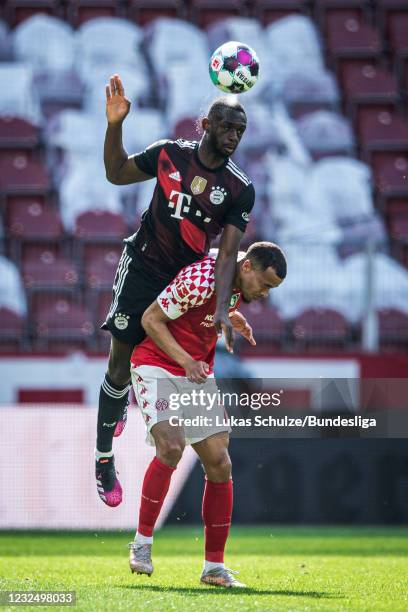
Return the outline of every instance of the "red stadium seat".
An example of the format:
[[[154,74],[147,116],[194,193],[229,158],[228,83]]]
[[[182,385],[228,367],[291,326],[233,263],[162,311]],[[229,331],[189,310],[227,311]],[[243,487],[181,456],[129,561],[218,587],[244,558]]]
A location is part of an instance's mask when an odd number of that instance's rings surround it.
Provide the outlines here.
[[[315,0],[315,16],[323,33],[326,33],[327,23],[326,18],[335,16],[360,20],[364,17],[368,17],[369,11],[369,4],[368,0]]]
[[[4,10],[6,19],[11,27],[13,27],[30,17],[38,13],[46,13],[57,17],[61,15],[61,4],[59,0],[5,0],[5,6]]]
[[[350,340],[350,332],[348,324],[346,320],[342,314],[332,309],[326,308],[312,308],[304,311],[293,320],[292,333],[297,347],[305,349],[310,348],[341,348]]]
[[[172,17],[174,18],[183,16],[183,3],[178,0],[129,0],[129,17],[139,25],[144,25],[154,19],[161,17]]]
[[[403,196],[408,196],[408,152],[403,153],[375,153],[372,158],[372,165],[374,176],[374,180],[375,186],[382,196],[390,197]]]
[[[260,20],[265,25],[282,18],[294,14],[308,12],[308,2],[300,0],[254,0],[253,3],[253,11],[252,9],[253,16]]]
[[[372,27],[360,20],[353,17],[346,17],[342,14],[330,14],[327,18],[327,50],[334,59],[347,58],[361,58],[378,59],[382,53],[382,42],[379,33]]]
[[[0,150],[10,150],[33,149],[38,145],[39,139],[38,128],[26,120],[18,117],[0,116]]]
[[[47,168],[41,162],[30,160],[25,156],[17,155],[13,158],[0,161],[0,192],[7,194],[13,193],[18,194],[45,194],[50,191],[51,184]]]
[[[74,300],[63,296],[50,293],[39,296],[33,301],[32,314],[32,326],[35,348],[40,349],[48,348],[59,349],[71,349],[76,350],[80,347],[89,347],[93,344],[94,330],[93,317],[87,309],[77,304]]]
[[[90,241],[110,240],[123,239],[126,232],[126,227],[122,216],[118,214],[102,210],[92,210],[79,215],[76,220],[75,234],[79,238]]]
[[[396,213],[392,212],[389,216],[389,222],[390,234],[394,239],[408,243],[408,209],[403,213],[398,212]]]
[[[100,329],[100,325],[102,325],[105,320],[110,308],[112,301],[112,290],[103,290],[97,293],[96,300],[92,300],[93,312],[96,313],[96,317],[94,321],[96,329],[99,349],[105,351],[109,349],[110,341],[110,333]]]
[[[3,352],[16,350],[21,347],[24,336],[25,320],[18,314],[4,307],[0,307],[0,350]]]
[[[220,0],[192,0],[191,9],[191,18],[199,27],[204,28],[211,24],[212,22],[234,16],[242,16],[246,14],[245,9],[245,5],[243,0],[223,0],[221,3]]]
[[[389,22],[389,30],[390,34],[389,39],[390,49],[396,54],[401,54],[408,55],[408,4],[405,12],[397,12],[390,15]]]
[[[77,27],[88,20],[100,17],[104,17],[123,16],[122,3],[115,0],[71,0],[68,9],[68,18],[71,24],[75,27]]]
[[[177,122],[173,128],[173,139],[181,138],[187,140],[196,140],[201,138],[202,132],[201,127],[198,125],[197,118],[189,117],[185,117]]]
[[[381,69],[370,63],[361,62],[351,62],[343,65],[341,70],[344,95],[348,103],[349,110],[355,110],[355,107],[371,105],[387,105],[389,111],[399,103],[399,97],[396,80],[391,72]]]
[[[122,247],[111,246],[89,245],[85,247],[84,257],[85,277],[86,285],[91,289],[104,289],[112,287],[116,271],[122,252]]]
[[[33,252],[31,251],[29,256],[25,253],[22,263],[22,276],[26,288],[33,289],[54,288],[72,290],[78,286],[79,276],[75,264],[68,259],[44,247],[42,250],[38,248],[37,257],[33,257]]]
[[[380,341],[381,348],[407,348],[408,344],[408,315],[405,313],[397,309],[392,308],[390,309],[380,309],[378,312],[379,333]]]
[[[280,348],[285,336],[285,326],[283,321],[277,310],[269,305],[268,300],[259,300],[246,304],[242,303],[238,309],[247,319],[253,330],[253,334],[258,346],[264,344],[268,344],[268,347],[275,350]]]
[[[364,109],[358,115],[358,132],[365,159],[368,159],[372,151],[406,151],[408,148],[408,121],[404,121],[394,113],[384,110],[374,108],[372,109]]]
[[[33,198],[15,200],[13,204],[8,206],[8,210],[6,227],[8,232],[11,237],[26,240],[53,240],[62,237],[62,226],[58,210],[54,207],[47,205]]]

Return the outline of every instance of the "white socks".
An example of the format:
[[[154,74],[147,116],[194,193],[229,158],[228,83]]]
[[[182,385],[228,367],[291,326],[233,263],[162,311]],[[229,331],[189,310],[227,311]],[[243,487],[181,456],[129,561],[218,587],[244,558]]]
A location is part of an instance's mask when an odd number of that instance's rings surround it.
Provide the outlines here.
[[[135,538],[134,539],[135,541],[138,545],[153,544],[153,536],[145,536],[136,532]]]
[[[113,450],[104,452],[97,451],[99,450],[95,448],[95,460],[98,461],[103,457],[112,457],[114,453],[113,454]]]
[[[217,562],[213,562],[205,560],[203,568],[205,572],[212,570],[216,568],[223,568],[225,567],[224,563]]]

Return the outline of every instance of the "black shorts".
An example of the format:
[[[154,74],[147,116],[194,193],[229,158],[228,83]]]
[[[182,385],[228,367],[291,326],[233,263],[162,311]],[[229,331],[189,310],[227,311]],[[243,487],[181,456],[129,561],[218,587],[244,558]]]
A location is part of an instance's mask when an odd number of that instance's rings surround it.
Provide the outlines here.
[[[171,280],[156,279],[152,274],[145,270],[142,263],[132,258],[131,246],[126,245],[119,262],[113,286],[113,294],[111,306],[104,323],[100,329],[109,330],[115,338],[131,346],[135,346],[143,340],[146,335],[141,323],[142,316],[147,307],[152,303]]]

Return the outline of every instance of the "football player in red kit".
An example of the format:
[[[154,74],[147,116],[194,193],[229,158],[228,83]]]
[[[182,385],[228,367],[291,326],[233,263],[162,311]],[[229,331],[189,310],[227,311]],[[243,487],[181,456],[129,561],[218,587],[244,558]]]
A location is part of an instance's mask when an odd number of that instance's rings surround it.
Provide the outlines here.
[[[211,106],[206,117],[202,119],[203,135],[200,142],[180,140],[162,140],[153,144],[141,153],[128,156],[122,144],[122,124],[130,109],[120,77],[114,74],[106,88],[106,111],[108,124],[104,143],[104,160],[108,181],[118,185],[130,184],[156,178],[156,186],[149,206],[143,215],[140,227],[136,233],[125,240],[125,247],[119,263],[113,287],[113,299],[103,327],[111,332],[111,345],[107,371],[100,389],[95,457],[97,488],[100,497],[107,505],[116,506],[122,501],[122,490],[116,475],[112,445],[113,436],[121,434],[126,418],[126,410],[130,379],[130,357],[134,347],[146,337],[141,322],[142,314],[148,306],[183,267],[208,255],[211,240],[222,233],[215,271],[215,281],[217,289],[217,304],[214,323],[218,332],[223,331],[228,348],[232,350],[232,329],[228,314],[228,303],[231,291],[238,249],[254,203],[255,193],[251,181],[230,158],[242,138],[247,122],[245,110],[235,98],[218,98]]]
[[[224,550],[230,527],[233,499],[230,458],[228,453],[229,433],[230,429],[227,423],[187,439],[183,426],[172,423],[169,402],[162,398],[160,383],[166,381],[175,389],[186,378],[193,383],[203,383],[212,376],[217,333],[212,321],[216,310],[215,257],[211,254],[201,260],[183,268],[143,314],[142,323],[148,336],[134,349],[131,359],[132,380],[136,398],[146,424],[149,442],[156,446],[156,454],[146,471],[142,487],[139,520],[134,542],[130,544],[130,565],[132,572],[150,575],[153,571],[151,556],[153,529],[169,487],[172,474],[181,458],[186,443],[191,444],[201,460],[206,475],[202,512],[205,529],[205,559],[200,582],[225,587],[244,587],[234,576],[234,572],[224,566]],[[241,300],[245,302],[267,297],[269,290],[278,287],[286,276],[286,261],[283,253],[277,245],[267,242],[253,243],[236,264],[233,286],[229,306],[229,317],[237,320],[236,325],[244,336],[253,343],[252,332],[242,315],[235,311]]]

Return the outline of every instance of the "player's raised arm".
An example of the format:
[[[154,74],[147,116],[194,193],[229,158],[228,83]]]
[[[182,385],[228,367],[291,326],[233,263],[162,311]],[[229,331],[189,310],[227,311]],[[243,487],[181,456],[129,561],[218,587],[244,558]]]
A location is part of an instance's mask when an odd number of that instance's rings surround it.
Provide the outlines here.
[[[233,351],[233,328],[228,312],[230,299],[232,291],[236,268],[237,256],[243,232],[233,225],[227,225],[224,230],[222,236],[215,269],[215,289],[217,297],[217,302],[216,311],[214,317],[214,324],[218,334],[223,333],[227,350],[232,353]]]
[[[115,74],[110,79],[109,85],[106,85],[106,114],[108,123],[105,137],[104,150],[104,161],[107,179],[114,184],[121,185],[139,182],[151,179],[153,177],[138,168],[133,158],[129,157],[123,145],[122,134],[122,124],[129,112],[131,104],[130,100],[126,98],[124,88],[119,75]]]
[[[168,324],[172,319],[168,317],[159,305],[157,300],[146,309],[141,321],[146,333],[161,350],[165,352],[168,356],[179,364],[186,371],[186,376],[190,382],[204,383],[209,373],[209,366],[205,362],[194,360],[188,352],[184,350],[174,337],[168,328]]]

